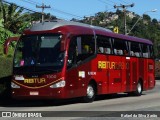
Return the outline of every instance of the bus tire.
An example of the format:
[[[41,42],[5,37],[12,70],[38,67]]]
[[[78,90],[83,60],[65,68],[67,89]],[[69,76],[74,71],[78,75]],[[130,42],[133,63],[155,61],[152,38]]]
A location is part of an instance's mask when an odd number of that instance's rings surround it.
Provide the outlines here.
[[[143,95],[142,94],[142,83],[143,82],[139,81],[136,87],[136,92],[135,90],[134,95],[139,96]]]
[[[90,84],[87,86],[86,95],[87,96],[83,97],[83,102],[88,103],[93,102],[95,98],[96,94],[96,89],[94,84]]]

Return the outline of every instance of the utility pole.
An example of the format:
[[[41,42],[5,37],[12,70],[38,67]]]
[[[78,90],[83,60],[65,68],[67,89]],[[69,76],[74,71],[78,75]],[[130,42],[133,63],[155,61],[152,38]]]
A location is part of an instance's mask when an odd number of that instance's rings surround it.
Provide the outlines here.
[[[42,23],[44,20],[44,9],[47,8],[52,8],[49,6],[44,5],[44,3],[42,3],[42,6],[40,6],[36,5],[36,8],[41,8],[42,10]]]
[[[131,7],[135,6],[134,5],[134,3],[127,5],[123,5],[121,4],[120,6],[114,5],[114,8],[122,8],[124,13],[124,32],[125,36],[127,33],[126,20],[126,8]]]

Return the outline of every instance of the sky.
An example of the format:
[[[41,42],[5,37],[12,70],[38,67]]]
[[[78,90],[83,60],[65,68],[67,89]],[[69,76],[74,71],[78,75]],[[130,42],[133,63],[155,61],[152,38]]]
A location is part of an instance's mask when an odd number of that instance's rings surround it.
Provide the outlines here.
[[[44,9],[45,14],[46,13],[49,13],[61,19],[70,20],[73,18],[80,19],[78,20],[85,18],[83,17],[93,16],[97,13],[99,12],[103,12],[107,11],[110,12],[114,12],[117,10],[112,6],[117,5],[117,6],[124,5],[129,5],[133,3],[134,3],[134,7],[128,7],[127,10],[134,12],[137,14],[142,15],[145,13],[145,14],[149,15],[152,19],[155,18],[159,21],[160,21],[160,0],[5,0],[5,1],[13,3],[15,3],[20,6],[30,9],[34,11],[40,12],[43,10],[39,8],[36,8],[36,5],[41,6],[43,2],[45,4],[43,5],[49,6],[49,4],[51,8],[48,8]],[[148,12],[154,9],[158,9],[157,10],[156,12]]]

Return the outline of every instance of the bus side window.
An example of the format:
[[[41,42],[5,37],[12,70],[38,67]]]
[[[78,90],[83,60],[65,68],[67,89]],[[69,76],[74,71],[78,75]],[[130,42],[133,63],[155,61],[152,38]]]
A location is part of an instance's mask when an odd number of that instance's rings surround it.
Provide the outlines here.
[[[154,58],[154,53],[153,46],[150,45],[149,48],[149,54],[150,52],[149,57],[150,58]]]
[[[142,55],[141,56],[141,51],[140,44],[136,42],[131,42],[130,52],[130,56],[141,57]]]
[[[93,36],[91,35],[84,35],[77,37],[77,47],[78,53],[77,62],[80,61],[82,61],[89,57],[95,53],[95,40]]]
[[[111,47],[112,49],[111,44],[111,38],[103,36],[98,36],[97,39],[97,45],[98,51],[96,52],[106,54],[112,54],[112,50]]]
[[[105,48],[104,51],[106,54],[111,54],[111,48]]]
[[[114,46],[113,44],[114,48],[114,54],[117,55],[123,55],[127,56],[128,54],[128,45],[126,41],[119,39],[115,39],[113,40]]]
[[[142,51],[142,56],[145,58],[149,58],[149,46],[145,44],[143,44],[141,45]]]

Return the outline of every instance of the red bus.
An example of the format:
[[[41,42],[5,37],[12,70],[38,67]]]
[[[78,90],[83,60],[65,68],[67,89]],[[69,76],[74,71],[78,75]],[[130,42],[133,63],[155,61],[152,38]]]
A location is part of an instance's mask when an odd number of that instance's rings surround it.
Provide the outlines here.
[[[82,97],[85,102],[92,102],[95,98],[96,95],[105,94],[119,93],[123,92],[128,93],[133,93],[139,96],[146,90],[153,89],[155,85],[154,70],[154,60],[153,45],[151,41],[149,40],[113,33],[112,31],[102,28],[80,23],[68,21],[56,20],[57,21],[46,22],[35,24],[30,29],[26,30],[18,40],[13,61],[13,75],[11,85],[12,93],[12,97],[16,99],[64,99]]]

